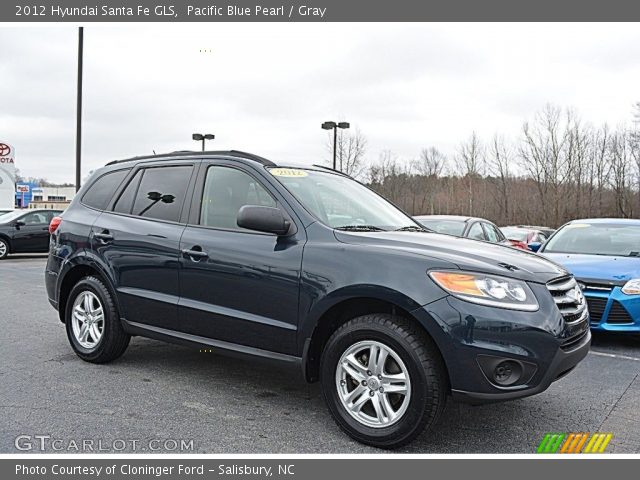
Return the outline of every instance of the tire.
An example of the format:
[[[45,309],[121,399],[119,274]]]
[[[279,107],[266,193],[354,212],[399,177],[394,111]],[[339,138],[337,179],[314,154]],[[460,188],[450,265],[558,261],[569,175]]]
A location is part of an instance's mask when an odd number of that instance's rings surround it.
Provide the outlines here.
[[[445,369],[437,348],[431,339],[417,327],[404,318],[388,314],[372,314],[355,318],[340,326],[329,339],[323,351],[321,359],[320,379],[325,400],[334,419],[340,428],[357,441],[380,448],[397,448],[410,442],[426,428],[434,424],[442,412],[446,403],[447,379]],[[387,349],[386,359],[376,365],[368,362],[368,358],[381,358],[377,352]],[[390,393],[392,389],[400,391],[404,388],[405,393]],[[343,399],[351,396],[355,399],[351,402]],[[354,359],[361,363],[352,368]],[[394,380],[409,377],[405,382]],[[347,363],[348,369],[342,368]]]
[[[9,245],[7,241],[1,238],[0,239],[0,260],[4,259],[8,256],[10,249]]]
[[[93,363],[104,363],[109,362],[121,356],[127,348],[131,337],[123,330],[120,319],[112,294],[101,280],[92,276],[81,279],[71,290],[66,306],[65,315],[66,332],[70,343],[76,354],[83,360]],[[86,322],[88,326],[84,331],[82,327]],[[85,315],[88,309],[90,313],[89,318]],[[99,316],[100,308],[103,316]],[[74,309],[78,315],[74,317]],[[87,308],[87,300],[90,306]]]

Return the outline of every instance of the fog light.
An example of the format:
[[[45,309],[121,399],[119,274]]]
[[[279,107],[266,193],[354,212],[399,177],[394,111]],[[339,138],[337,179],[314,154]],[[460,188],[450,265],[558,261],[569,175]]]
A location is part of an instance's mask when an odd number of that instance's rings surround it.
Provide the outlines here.
[[[517,383],[520,379],[522,375],[522,367],[520,363],[510,360],[506,360],[498,363],[495,367],[493,373],[493,377],[496,384],[503,386],[509,386]]]

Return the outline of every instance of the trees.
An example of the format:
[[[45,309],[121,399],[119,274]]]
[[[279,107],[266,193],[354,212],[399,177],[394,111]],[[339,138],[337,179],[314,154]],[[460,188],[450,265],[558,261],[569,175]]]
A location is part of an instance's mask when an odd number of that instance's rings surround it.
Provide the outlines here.
[[[433,146],[422,149],[417,159],[404,161],[392,152],[384,151],[376,162],[367,168],[368,180],[371,187],[411,214],[450,214],[483,216],[501,225],[523,223],[546,225],[556,227],[569,220],[577,218],[616,216],[623,217],[637,217],[640,213],[640,103],[635,108],[634,124],[611,129],[608,125],[594,126],[582,121],[575,111],[547,105],[530,121],[524,122],[519,138],[508,139],[496,134],[486,143],[475,133],[458,145],[450,165],[445,154]]]
[[[365,157],[367,142],[366,138],[359,129],[352,130],[339,129],[337,134],[336,147],[336,165],[337,169],[355,178],[359,177],[364,173],[365,167]],[[334,146],[333,141],[333,133],[327,141],[327,150],[329,151],[331,160],[328,163],[332,166],[333,150]]]
[[[475,192],[474,187],[478,179],[484,172],[484,164],[485,160],[484,153],[484,149],[476,133],[477,132],[473,132],[470,138],[466,141],[461,143],[458,149],[458,153],[455,161],[459,172],[461,172],[467,186],[468,198],[468,216],[474,216],[474,197]]]

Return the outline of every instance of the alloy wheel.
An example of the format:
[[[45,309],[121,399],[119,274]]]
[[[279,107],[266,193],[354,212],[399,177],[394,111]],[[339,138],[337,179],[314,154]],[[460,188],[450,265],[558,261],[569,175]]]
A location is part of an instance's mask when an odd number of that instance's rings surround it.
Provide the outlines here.
[[[356,343],[347,349],[342,355],[337,365],[335,379],[338,396],[344,408],[355,420],[364,425],[375,428],[381,428],[391,426],[400,420],[405,413],[410,402],[411,384],[408,370],[398,354],[388,346],[377,341],[369,340]]]
[[[76,340],[82,347],[90,350],[96,347],[99,343],[102,337],[104,329],[104,311],[101,302],[93,292],[87,290],[80,293],[75,299],[72,310],[72,329]]]

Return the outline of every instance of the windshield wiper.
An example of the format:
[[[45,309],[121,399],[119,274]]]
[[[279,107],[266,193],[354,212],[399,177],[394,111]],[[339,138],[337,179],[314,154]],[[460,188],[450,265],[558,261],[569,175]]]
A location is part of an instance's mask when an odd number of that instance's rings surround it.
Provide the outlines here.
[[[362,224],[364,225],[347,225],[338,227],[334,227],[338,230],[353,231],[388,231],[384,229],[373,225],[366,225]]]
[[[414,225],[409,225],[411,226],[407,226],[399,228],[393,231],[402,231],[421,232],[427,232],[431,231],[423,227],[421,227]]]

